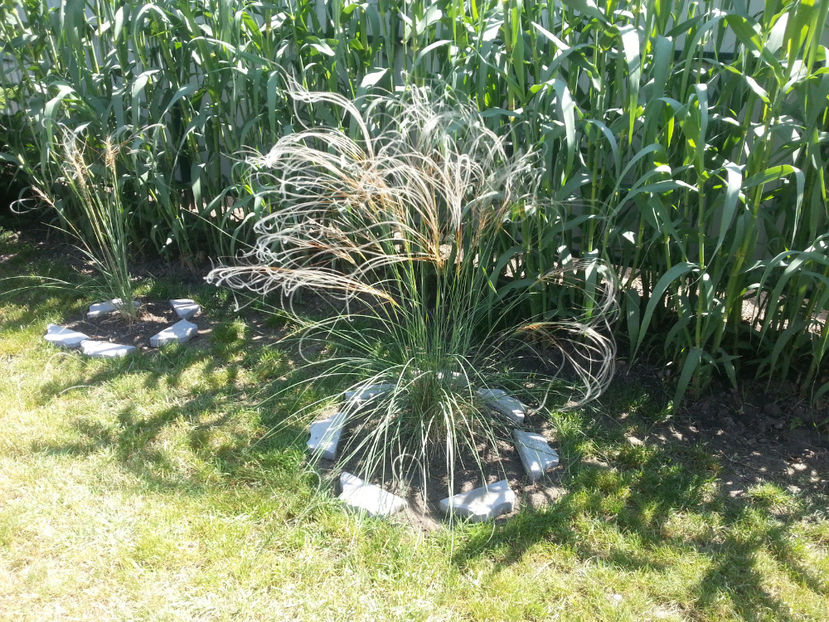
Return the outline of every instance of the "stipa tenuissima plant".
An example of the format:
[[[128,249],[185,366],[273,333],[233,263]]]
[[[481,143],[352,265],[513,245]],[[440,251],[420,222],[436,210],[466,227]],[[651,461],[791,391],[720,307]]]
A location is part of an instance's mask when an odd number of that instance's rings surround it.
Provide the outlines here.
[[[380,383],[385,390],[366,402],[346,401],[340,410],[347,425],[344,456],[356,462],[363,476],[397,484],[415,475],[429,478],[432,466],[447,474],[450,492],[457,466],[484,468],[482,453],[497,456],[497,439],[507,426],[485,408],[475,393],[480,387],[503,387],[541,406],[579,404],[598,396],[612,377],[614,346],[606,327],[615,310],[612,275],[600,261],[570,261],[549,268],[539,280],[520,273],[521,242],[510,239],[508,223],[539,217],[533,192],[533,156],[510,152],[512,147],[486,128],[475,109],[417,88],[397,96],[367,98],[358,106],[335,94],[308,92],[295,88],[292,96],[300,102],[338,106],[357,127],[360,140],[352,140],[340,129],[310,128],[282,138],[268,154],[252,159],[254,186],[275,211],[256,223],[257,243],[241,265],[216,268],[207,281],[264,295],[278,291],[293,309],[293,294],[304,287],[339,301],[339,310],[323,320],[301,323],[302,340],[320,340],[329,348],[321,375],[346,378],[355,392]],[[589,294],[590,308],[526,319],[529,297],[546,287],[581,287]]]

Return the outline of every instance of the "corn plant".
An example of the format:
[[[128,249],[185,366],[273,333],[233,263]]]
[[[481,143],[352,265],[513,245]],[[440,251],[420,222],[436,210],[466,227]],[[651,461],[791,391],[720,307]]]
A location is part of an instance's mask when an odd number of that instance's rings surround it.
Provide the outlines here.
[[[578,405],[598,396],[612,377],[614,345],[607,326],[614,312],[613,277],[600,261],[563,263],[531,282],[512,272],[519,263],[517,251],[500,253],[501,241],[511,223],[532,217],[535,207],[531,154],[509,156],[503,141],[487,128],[474,110],[450,99],[438,99],[419,88],[399,97],[367,97],[357,106],[344,97],[328,93],[313,93],[294,87],[292,98],[315,106],[328,103],[346,113],[359,129],[356,141],[338,128],[310,127],[280,139],[267,154],[252,161],[259,200],[273,205],[273,212],[256,223],[257,242],[244,264],[213,269],[208,281],[265,295],[276,291],[289,299],[300,289],[328,294],[342,306],[328,318],[302,325],[302,343],[317,340],[333,351],[315,377],[344,378],[356,393],[379,384],[388,390],[363,404],[348,400],[341,410],[351,430],[345,453],[359,461],[364,477],[400,484],[417,474],[428,480],[435,464],[447,473],[451,492],[457,465],[466,457],[482,470],[481,445],[498,456],[497,438],[508,429],[484,408],[475,388],[505,386],[540,401],[540,407]],[[541,316],[522,320],[514,314],[534,289],[577,287],[574,275],[586,275],[595,284],[592,310],[548,319]]]
[[[537,279],[570,252],[574,259],[607,258],[622,279],[623,337],[630,353],[675,366],[679,398],[690,387],[699,391],[717,373],[735,383],[741,375],[793,379],[815,399],[829,390],[821,375],[827,344],[825,247],[821,241],[829,223],[826,172],[827,111],[826,34],[829,0],[626,0],[527,2],[523,0],[287,1],[244,3],[239,0],[163,0],[153,3],[90,0],[75,2],[7,2],[2,5],[0,83],[5,99],[4,159],[20,167],[36,187],[48,187],[60,173],[49,156],[58,122],[102,136],[142,133],[139,147],[120,155],[122,169],[131,172],[132,240],[171,256],[223,255],[252,241],[251,225],[267,214],[267,204],[256,200],[236,163],[246,150],[262,150],[297,129],[282,74],[294,76],[304,87],[354,98],[378,88],[436,84],[476,103],[488,128],[508,137],[509,149],[537,151],[541,191],[559,209],[540,208],[532,218],[509,224],[498,240],[503,253],[515,242],[523,249],[515,271]],[[535,289],[526,313],[551,313],[574,303],[589,310],[590,296]],[[330,125],[339,121],[322,109],[309,113],[312,122]],[[358,126],[350,119],[345,129],[355,138]]]

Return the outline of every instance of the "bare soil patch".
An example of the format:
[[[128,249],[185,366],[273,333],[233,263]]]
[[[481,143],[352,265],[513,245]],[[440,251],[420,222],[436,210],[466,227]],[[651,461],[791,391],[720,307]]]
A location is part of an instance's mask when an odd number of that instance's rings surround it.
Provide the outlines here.
[[[720,460],[723,468],[721,475],[722,483],[730,496],[739,498],[750,487],[766,481],[774,482],[794,493],[806,492],[829,495],[829,411],[809,406],[806,402],[790,396],[786,398],[772,395],[756,387],[754,391],[741,394],[732,390],[705,396],[684,409],[680,418],[664,430],[673,438],[704,444]]]
[[[484,442],[477,444],[477,459],[468,448],[456,457],[452,494],[457,494],[506,479],[517,500],[513,511],[499,516],[494,522],[503,523],[526,507],[538,509],[555,501],[565,492],[560,483],[565,468],[560,464],[553,468],[538,482],[530,482],[515,447],[505,427],[497,439],[496,449]],[[449,478],[444,457],[440,456],[432,460],[429,466],[429,478],[424,482],[420,472],[395,487],[379,481],[370,482],[406,499],[409,505],[400,515],[404,521],[428,532],[444,523],[445,516],[438,503],[449,495]],[[360,476],[363,469],[362,457],[343,455],[343,448],[347,448],[354,433],[353,427],[347,424],[340,441],[340,458],[335,461],[319,460],[318,467],[324,475],[333,476],[345,471]],[[558,451],[555,434],[547,418],[531,411],[526,414],[524,429],[537,431],[545,436],[552,447]],[[394,457],[389,455],[386,463],[390,464]]]
[[[829,404],[811,405],[809,401],[798,396],[793,385],[782,383],[773,387],[754,381],[744,381],[740,391],[718,383],[699,397],[685,403],[670,419],[650,424],[644,435],[630,441],[665,445],[672,443],[699,445],[708,449],[721,465],[720,477],[724,490],[732,497],[741,497],[752,486],[765,482],[772,482],[787,488],[790,492],[829,495]],[[655,393],[662,391],[667,403],[671,387],[662,388],[662,382],[654,368],[638,365],[629,370],[622,369],[613,383],[635,382]],[[620,413],[615,416],[620,422],[626,420],[626,413]]]
[[[96,318],[88,319],[84,317],[71,321],[65,325],[69,328],[89,335],[90,339],[134,346],[140,350],[146,351],[151,349],[149,341],[152,336],[180,320],[167,301],[148,301],[140,304],[137,317],[133,322],[118,313],[114,313]],[[209,332],[210,322],[201,316],[187,320],[199,327],[199,335],[203,335]]]

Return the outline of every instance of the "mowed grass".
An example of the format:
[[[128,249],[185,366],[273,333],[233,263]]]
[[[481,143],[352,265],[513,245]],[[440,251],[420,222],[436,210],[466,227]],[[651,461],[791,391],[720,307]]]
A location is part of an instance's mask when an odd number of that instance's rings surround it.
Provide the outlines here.
[[[758,483],[744,497],[731,499],[721,478],[722,465],[702,447],[672,442],[634,447],[624,439],[667,415],[661,400],[636,385],[611,392],[595,410],[553,415],[562,456],[564,496],[545,511],[525,511],[503,525],[460,526],[424,534],[410,525],[358,519],[340,508],[327,487],[303,463],[304,434],[298,427],[268,434],[293,409],[319,396],[308,393],[263,401],[295,365],[290,352],[268,344],[244,314],[237,316],[218,289],[194,287],[174,293],[195,296],[219,323],[212,333],[189,346],[112,361],[87,360],[42,341],[46,323],[71,318],[88,303],[84,290],[28,290],[0,300],[0,616],[8,620],[90,619],[205,620],[352,620],[356,619],[605,620],[689,619],[824,620],[829,618],[829,528],[824,498],[793,494],[777,482]],[[0,277],[32,273],[76,279],[67,268],[40,260],[37,252],[6,234],[0,242]],[[138,294],[164,296],[177,284],[145,279]]]

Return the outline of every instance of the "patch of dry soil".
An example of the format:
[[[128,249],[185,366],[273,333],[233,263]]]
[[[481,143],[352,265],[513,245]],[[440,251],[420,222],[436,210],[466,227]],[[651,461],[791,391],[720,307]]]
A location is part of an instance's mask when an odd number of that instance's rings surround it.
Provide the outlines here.
[[[146,351],[151,349],[149,342],[149,338],[180,320],[167,301],[161,302],[150,301],[141,303],[136,320],[131,321],[118,313],[114,313],[91,319],[85,317],[69,322],[64,326],[88,335],[90,339],[134,346],[140,350]],[[200,316],[188,320],[199,327],[199,336],[208,332],[209,322]]]

